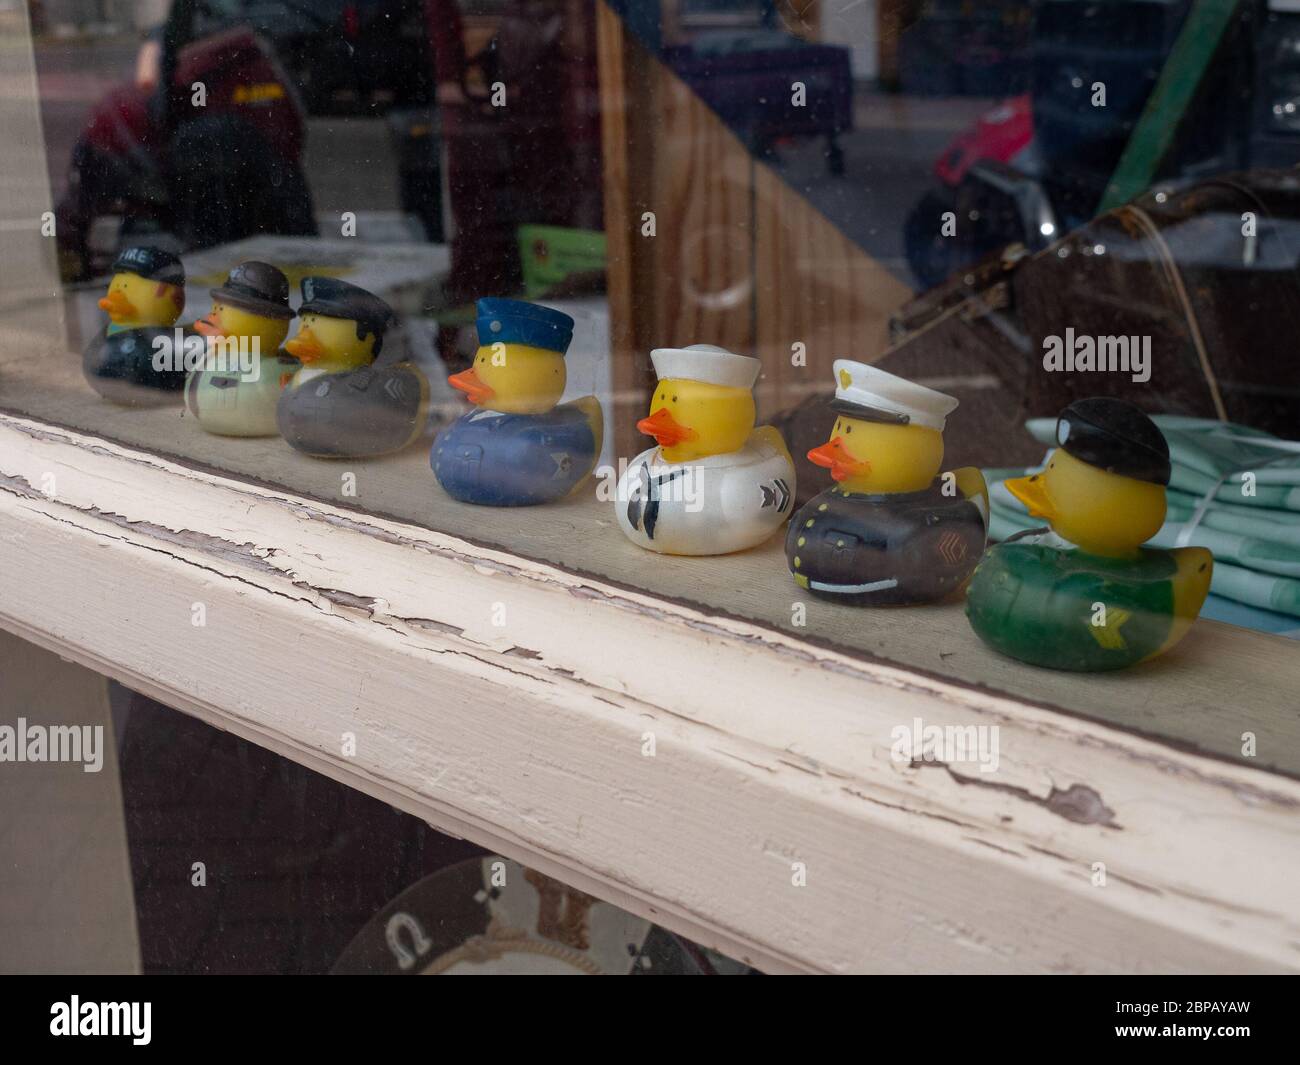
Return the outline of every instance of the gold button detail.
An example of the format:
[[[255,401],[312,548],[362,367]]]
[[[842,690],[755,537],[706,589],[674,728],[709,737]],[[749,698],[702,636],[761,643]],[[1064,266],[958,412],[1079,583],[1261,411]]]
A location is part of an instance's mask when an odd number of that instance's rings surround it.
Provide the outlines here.
[[[799,556],[795,556],[794,561],[794,566],[797,568],[801,566],[801,560]]]
[[[801,547],[805,545],[806,541],[806,537],[800,536],[797,541],[797,546]]]

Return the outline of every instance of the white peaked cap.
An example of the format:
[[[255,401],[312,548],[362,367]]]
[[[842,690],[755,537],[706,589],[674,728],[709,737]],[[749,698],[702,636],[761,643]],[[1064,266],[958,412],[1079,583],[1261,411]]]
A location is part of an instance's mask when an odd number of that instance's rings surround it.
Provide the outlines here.
[[[715,345],[698,344],[682,348],[662,348],[651,351],[652,362],[659,380],[674,379],[690,380],[730,387],[752,389],[762,366],[757,358],[735,354]]]
[[[863,407],[860,417],[872,421],[872,414],[942,431],[947,417],[959,404],[957,399],[933,389],[917,384],[864,363],[839,358],[832,364],[837,386],[834,407],[851,417],[856,416],[851,407]]]

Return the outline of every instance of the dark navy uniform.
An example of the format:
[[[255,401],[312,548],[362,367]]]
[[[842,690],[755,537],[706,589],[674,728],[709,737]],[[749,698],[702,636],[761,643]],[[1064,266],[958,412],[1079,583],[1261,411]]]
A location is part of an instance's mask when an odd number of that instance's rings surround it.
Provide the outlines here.
[[[570,402],[543,414],[506,414],[482,409],[463,416],[439,433],[431,451],[431,465],[441,485],[452,497],[474,504],[502,506],[534,505],[554,501],[568,494],[592,469],[597,454],[595,437],[586,412]]]
[[[171,352],[176,328],[162,326],[128,327],[109,323],[103,336],[92,337],[83,352],[83,373],[90,386],[107,400],[127,406],[180,405],[187,375],[183,367],[154,369],[155,342],[161,337]],[[183,265],[178,257],[162,249],[136,245],[122,250],[113,264],[111,274],[128,273],[160,283],[183,287],[186,281]],[[187,329],[182,336],[196,335]],[[178,359],[182,352],[173,352]]]
[[[798,511],[787,529],[786,558],[798,584],[819,597],[857,604],[888,605],[939,600],[963,585],[979,562],[986,540],[986,512],[973,498],[943,493],[941,476],[926,489],[905,493],[875,494],[847,493],[837,485],[819,495]]]

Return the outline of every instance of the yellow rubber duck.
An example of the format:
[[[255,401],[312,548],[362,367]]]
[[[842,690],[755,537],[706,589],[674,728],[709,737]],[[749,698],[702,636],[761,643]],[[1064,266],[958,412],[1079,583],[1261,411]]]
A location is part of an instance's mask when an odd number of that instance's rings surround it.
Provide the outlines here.
[[[590,395],[560,405],[567,381],[565,357],[576,322],[562,311],[527,302],[487,296],[476,303],[476,320],[480,344],[471,367],[448,378],[450,385],[465,393],[475,408],[441,431],[431,448],[430,463],[441,486],[454,498],[479,505],[522,506],[554,502],[574,491],[589,476],[602,447],[603,418],[598,401]]]
[[[1165,551],[1142,546],[1162,527],[1166,512],[1166,489],[1171,471],[1168,446],[1156,425],[1140,409],[1117,399],[1095,398],[1073,402],[1058,419],[1058,444],[1041,473],[1005,481],[1006,487],[1034,516],[1048,520],[1053,532],[1075,547],[1064,548],[1028,537],[1014,538],[991,549],[977,570],[968,593],[967,612],[975,631],[996,649],[1025,661],[1054,668],[1091,671],[1121,668],[1163,654],[1181,640],[1198,614],[1208,593],[1213,567],[1212,553],[1198,546]]]
[[[899,605],[939,600],[963,587],[981,557],[986,541],[988,510],[987,489],[979,469],[967,467],[939,476],[944,454],[943,429],[958,400],[864,363],[843,359],[834,362],[837,390],[831,405],[837,416],[828,442],[808,452],[810,462],[829,469],[835,484],[803,506],[791,522],[786,544],[787,561],[796,583],[816,596],[854,605]]]
[[[206,366],[191,372],[186,389],[186,406],[206,431],[219,435],[246,436],[274,435],[277,431],[276,413],[279,394],[301,365],[282,350],[293,314],[289,304],[289,282],[282,272],[269,264],[249,260],[234,267],[221,287],[212,290],[213,303],[207,315],[194,323],[194,329],[208,340]]]
[[[284,439],[296,449],[317,457],[362,458],[394,452],[412,442],[423,430],[429,395],[427,381],[418,369],[406,361],[377,366],[386,332],[395,317],[388,304],[368,291],[336,278],[308,277],[303,279],[298,333],[283,348],[303,364],[282,391],[277,402],[277,426]]]
[[[184,309],[185,294],[183,273],[177,274],[179,263],[171,256],[167,256],[166,268],[160,270],[154,265],[164,253],[151,249],[127,249],[118,259],[105,296],[98,301],[99,308],[107,313],[110,321],[107,332],[110,336],[123,330],[147,328],[171,328]],[[129,252],[150,253],[141,257],[143,262],[123,261]]]
[[[718,554],[747,549],[767,539],[790,516],[795,488],[795,468],[779,431],[770,426],[755,427],[756,411],[752,390],[760,369],[759,361],[709,344],[654,350],[651,357],[659,378],[647,416],[637,423],[638,430],[654,438],[657,445],[634,458],[619,481],[615,499],[621,528],[637,545],[663,553],[690,555]]]
[[[159,248],[139,246],[124,249],[116,258],[107,292],[97,303],[109,319],[104,335],[92,338],[83,353],[83,371],[90,386],[107,399],[128,406],[146,406],[179,403],[186,378],[184,360],[187,340],[195,339],[174,327],[185,305],[185,273],[179,257]]]

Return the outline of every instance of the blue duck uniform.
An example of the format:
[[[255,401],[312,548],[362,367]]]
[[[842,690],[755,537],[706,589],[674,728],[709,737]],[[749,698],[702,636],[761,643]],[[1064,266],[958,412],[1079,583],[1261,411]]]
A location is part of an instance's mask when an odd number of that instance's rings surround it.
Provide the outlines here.
[[[569,403],[542,414],[507,414],[481,409],[462,416],[436,436],[431,455],[431,465],[442,487],[456,499],[474,504],[500,506],[522,506],[548,503],[564,497],[589,473],[595,461],[595,437],[583,409]]]

